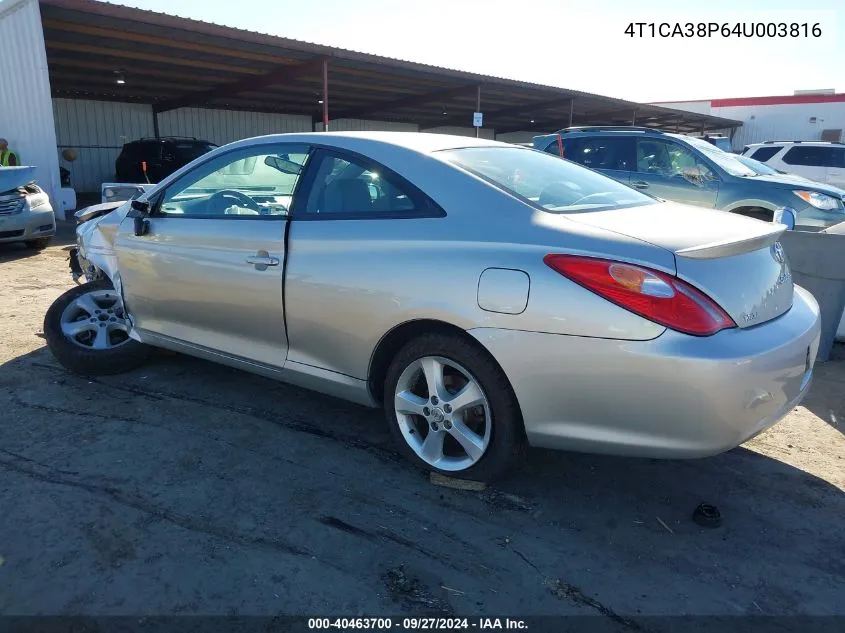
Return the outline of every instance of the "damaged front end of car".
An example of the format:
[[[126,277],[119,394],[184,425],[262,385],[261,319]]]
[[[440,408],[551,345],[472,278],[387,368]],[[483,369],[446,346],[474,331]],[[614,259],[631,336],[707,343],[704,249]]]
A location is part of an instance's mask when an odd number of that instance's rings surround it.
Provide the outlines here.
[[[122,300],[123,293],[115,243],[120,225],[131,211],[133,201],[125,201],[93,205],[77,211],[75,217],[77,221],[76,234],[76,247],[69,252],[69,265],[72,277],[77,284],[104,281],[109,282]],[[139,340],[138,335],[133,331],[131,314],[126,309],[125,316],[128,326],[128,334],[131,339]]]
[[[129,207],[127,202],[115,202],[89,206],[78,211],[74,215],[77,223],[76,232],[76,247],[70,251],[69,263],[73,279],[78,285],[83,277],[89,282],[107,277],[112,280],[117,271],[117,265],[114,242],[118,227],[124,218]],[[120,208],[126,206],[125,210]]]

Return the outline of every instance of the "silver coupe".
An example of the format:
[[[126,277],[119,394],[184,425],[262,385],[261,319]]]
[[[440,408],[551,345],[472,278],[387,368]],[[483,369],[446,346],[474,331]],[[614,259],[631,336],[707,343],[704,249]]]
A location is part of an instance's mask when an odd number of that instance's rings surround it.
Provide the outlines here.
[[[76,277],[88,280],[62,295],[47,312],[44,329],[51,350],[63,366],[86,375],[122,372],[140,365],[153,347],[169,348],[385,410],[388,424],[402,451],[421,467],[465,478],[488,480],[500,474],[525,445],[593,452],[667,458],[703,457],[731,449],[774,424],[802,399],[809,387],[819,340],[819,308],[811,294],[794,285],[779,237],[786,227],[735,215],[661,201],[581,166],[532,149],[481,139],[417,133],[321,133],[264,136],[220,147],[189,164],[132,202],[99,205],[79,212],[78,244],[71,261]]]

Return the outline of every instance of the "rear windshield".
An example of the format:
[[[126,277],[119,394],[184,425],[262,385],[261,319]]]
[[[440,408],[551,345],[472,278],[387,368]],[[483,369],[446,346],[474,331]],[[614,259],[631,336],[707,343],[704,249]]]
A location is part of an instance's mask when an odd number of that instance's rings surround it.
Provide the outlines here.
[[[480,177],[503,190],[547,211],[563,213],[629,207],[657,203],[654,199],[599,173],[547,153],[519,147],[471,147],[438,152],[450,162]]]

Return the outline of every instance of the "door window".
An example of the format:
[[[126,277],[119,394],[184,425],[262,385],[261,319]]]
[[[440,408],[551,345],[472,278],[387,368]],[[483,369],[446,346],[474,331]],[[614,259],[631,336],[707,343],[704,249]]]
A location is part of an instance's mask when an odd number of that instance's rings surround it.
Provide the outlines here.
[[[295,189],[309,157],[309,147],[301,145],[258,145],[225,153],[201,164],[170,185],[166,190],[157,211],[159,215],[177,217],[251,218],[269,216],[285,216],[292,205]]]
[[[637,138],[637,173],[660,175],[668,178],[681,177],[691,181],[701,181],[715,179],[715,175],[710,168],[706,165],[690,150],[676,143],[665,141],[661,139],[649,139]]]
[[[829,147],[809,146],[795,145],[787,151],[782,160],[787,164],[794,165],[824,167],[832,166],[833,158],[833,148]]]
[[[305,210],[306,215],[325,215],[349,217],[359,217],[393,215],[403,216],[442,215],[438,208],[410,183],[383,167],[362,158],[323,152],[318,165],[313,165],[314,176]]]
[[[595,169],[630,171],[634,170],[635,156],[635,138],[615,137],[584,137],[580,138],[566,139],[564,157],[590,168]],[[555,142],[548,151],[552,153],[558,153],[558,148]]]
[[[845,148],[831,148],[832,156],[831,167],[838,168],[845,168]]]

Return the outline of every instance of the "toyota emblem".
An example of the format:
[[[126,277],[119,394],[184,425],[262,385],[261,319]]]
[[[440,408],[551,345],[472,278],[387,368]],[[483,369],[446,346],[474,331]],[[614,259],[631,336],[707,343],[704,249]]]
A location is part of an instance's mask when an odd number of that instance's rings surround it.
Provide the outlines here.
[[[771,246],[771,253],[776,262],[783,264],[785,260],[785,255],[784,250],[780,242],[777,242]]]

